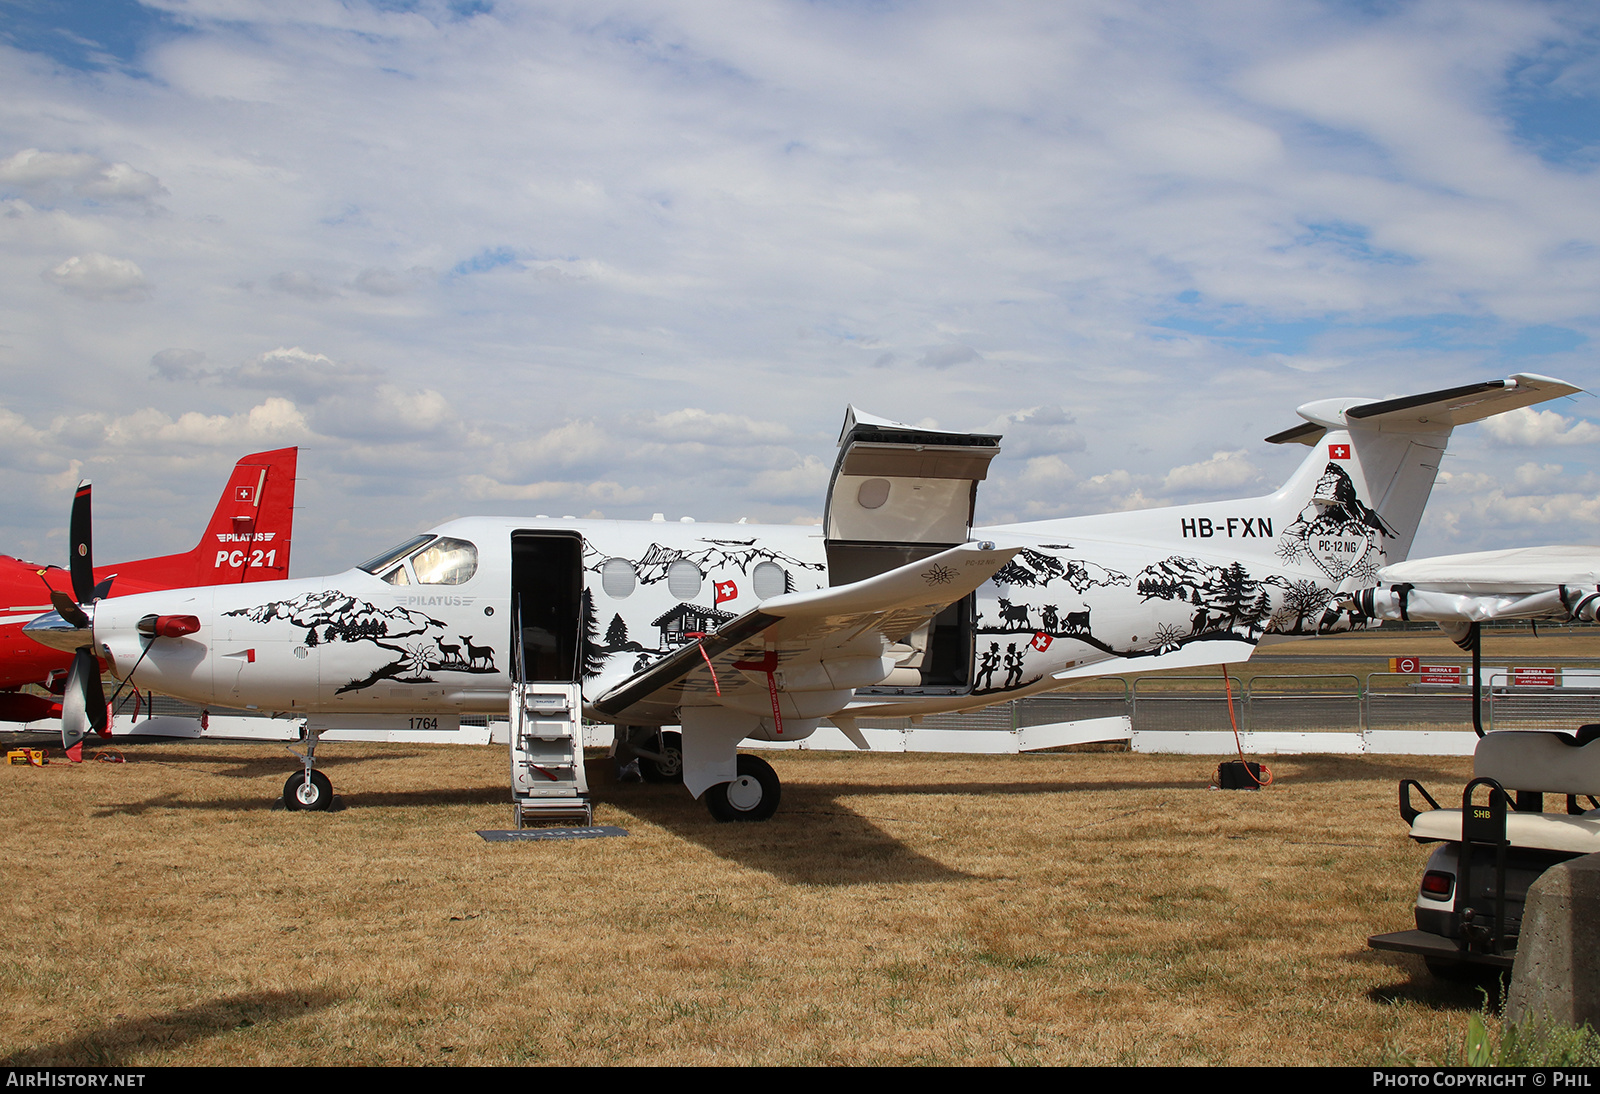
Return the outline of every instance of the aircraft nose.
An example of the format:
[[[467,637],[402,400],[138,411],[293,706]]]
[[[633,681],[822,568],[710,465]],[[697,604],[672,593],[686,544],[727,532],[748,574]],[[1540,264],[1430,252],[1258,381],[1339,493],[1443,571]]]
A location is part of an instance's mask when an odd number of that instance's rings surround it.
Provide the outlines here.
[[[80,609],[88,618],[88,625],[80,627],[66,620],[59,612],[53,611],[44,614],[25,624],[22,629],[24,634],[43,645],[66,652],[71,653],[82,647],[94,645],[93,624],[94,604],[80,605]]]

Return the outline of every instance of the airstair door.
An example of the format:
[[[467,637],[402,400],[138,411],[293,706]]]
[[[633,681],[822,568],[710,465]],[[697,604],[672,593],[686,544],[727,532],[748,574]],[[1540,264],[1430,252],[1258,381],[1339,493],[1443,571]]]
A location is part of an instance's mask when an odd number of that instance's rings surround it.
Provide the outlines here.
[[[589,825],[593,817],[585,771],[581,683],[583,642],[582,541],[576,534],[519,531],[512,533],[512,685],[509,704],[511,784],[517,825],[563,821]]]

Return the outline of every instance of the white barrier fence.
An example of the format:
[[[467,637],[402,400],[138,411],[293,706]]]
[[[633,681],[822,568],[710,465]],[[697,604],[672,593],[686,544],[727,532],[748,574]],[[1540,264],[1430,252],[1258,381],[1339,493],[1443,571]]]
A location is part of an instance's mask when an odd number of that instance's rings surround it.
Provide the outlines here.
[[[1416,674],[1370,673],[1364,679],[1351,674],[1262,676],[1227,687],[1221,675],[1204,677],[1099,678],[1086,687],[1014,700],[965,713],[860,721],[855,738],[828,724],[800,743],[746,743],[751,748],[860,751],[857,737],[872,751],[915,752],[1019,753],[1101,742],[1124,742],[1135,752],[1223,755],[1240,748],[1254,755],[1306,753],[1470,755],[1477,738],[1472,729],[1470,684],[1424,680]],[[1485,729],[1571,729],[1600,721],[1600,669],[1486,669],[1482,709]],[[194,709],[159,698],[153,715],[115,717],[112,736],[296,741],[304,737],[304,720],[233,711],[209,713],[203,723]],[[506,721],[497,718],[440,716],[400,726],[389,716],[345,716],[321,734],[324,741],[477,744],[507,743]],[[609,745],[610,727],[594,725],[590,745]],[[47,732],[59,728],[57,722],[38,722],[23,728]]]

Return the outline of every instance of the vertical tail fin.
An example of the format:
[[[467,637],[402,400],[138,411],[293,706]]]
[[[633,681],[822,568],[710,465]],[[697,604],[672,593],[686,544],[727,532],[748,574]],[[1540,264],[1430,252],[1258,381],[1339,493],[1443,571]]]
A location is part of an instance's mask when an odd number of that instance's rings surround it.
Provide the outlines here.
[[[238,462],[195,552],[196,585],[285,579],[288,575],[292,533],[297,447],[246,456]]]
[[[1408,555],[1453,427],[1582,390],[1557,380],[1528,373],[1509,378],[1383,401],[1336,399],[1308,403],[1297,409],[1307,423],[1267,438],[1272,443],[1300,442],[1317,449],[1291,481],[1291,487],[1325,459],[1309,504],[1290,526],[1291,538],[1279,553],[1304,553],[1332,578],[1342,581],[1349,562],[1360,559],[1357,584],[1370,584],[1375,576],[1366,572],[1372,566],[1400,562]]]
[[[288,577],[298,449],[294,447],[243,456],[235,466],[197,546],[189,552],[136,561],[106,568],[117,576],[113,595],[152,589],[210,585],[282,579]]]

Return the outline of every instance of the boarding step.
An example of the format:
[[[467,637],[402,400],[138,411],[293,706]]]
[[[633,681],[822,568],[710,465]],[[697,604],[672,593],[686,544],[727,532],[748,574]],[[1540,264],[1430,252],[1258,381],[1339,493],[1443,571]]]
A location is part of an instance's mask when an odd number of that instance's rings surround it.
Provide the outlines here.
[[[575,684],[518,683],[513,686],[510,701],[511,732],[510,737],[511,778],[514,808],[518,826],[576,820],[586,825],[593,819],[583,759],[582,687]]]
[[[592,804],[586,800],[522,799],[514,804],[514,818],[518,829],[560,823],[574,823],[584,827],[592,826]]]

